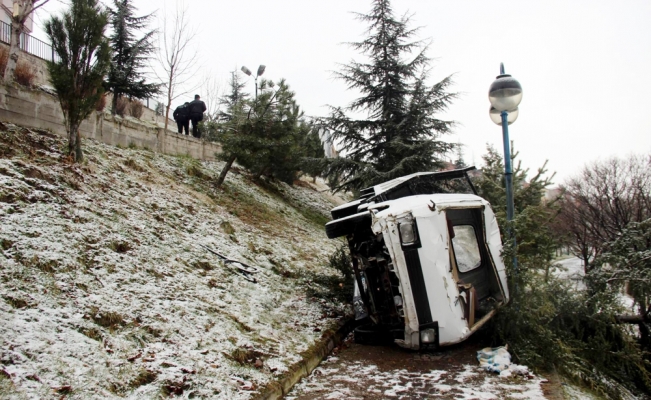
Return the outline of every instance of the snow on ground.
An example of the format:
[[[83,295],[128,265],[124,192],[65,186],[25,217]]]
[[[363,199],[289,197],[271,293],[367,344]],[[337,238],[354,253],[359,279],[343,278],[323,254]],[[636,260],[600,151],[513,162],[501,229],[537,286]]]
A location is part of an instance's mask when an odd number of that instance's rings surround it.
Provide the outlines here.
[[[334,203],[313,189],[279,184],[255,185],[237,171],[229,173],[224,189],[216,190],[210,187],[210,178],[220,171],[223,164],[157,154],[147,150],[117,148],[84,139],[85,163],[72,165],[62,157],[63,141],[46,132],[33,132],[9,125],[0,136],[0,398],[71,398],[153,398],[165,393],[207,398],[245,399],[287,368],[348,310],[344,305],[325,297],[325,287],[342,279],[328,264],[328,257],[339,243],[326,239],[322,224]],[[227,257],[258,267],[260,272],[248,276],[197,245],[209,246]]]
[[[505,398],[537,400],[545,399],[541,386],[545,380],[531,375],[529,377],[515,376],[506,377],[487,372],[475,365],[465,365],[461,369],[433,370],[428,373],[412,372],[403,369],[381,370],[375,365],[364,362],[341,362],[335,357],[331,356],[325,360],[310,376],[294,387],[287,399],[305,398],[318,399],[363,399],[368,398],[397,399],[432,398],[465,399],[501,399]],[[356,383],[360,386],[352,390],[350,383]]]

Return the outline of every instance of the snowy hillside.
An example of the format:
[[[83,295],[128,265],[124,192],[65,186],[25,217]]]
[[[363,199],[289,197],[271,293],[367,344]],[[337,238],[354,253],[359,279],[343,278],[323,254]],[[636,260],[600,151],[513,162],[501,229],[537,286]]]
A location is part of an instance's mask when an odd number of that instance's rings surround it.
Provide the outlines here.
[[[53,134],[6,125],[0,129],[0,398],[59,398],[66,394],[73,398],[153,398],[171,393],[191,397],[250,399],[260,387],[284,372],[348,310],[325,292],[338,287],[343,277],[327,263],[339,242],[326,239],[323,228],[334,201],[306,184],[292,187],[282,184],[255,184],[244,174],[231,171],[222,190],[212,189],[210,181],[223,164],[157,154],[145,149],[115,148],[85,139],[85,163],[71,165],[61,154],[67,144]],[[250,274],[199,246],[204,245],[228,257],[258,269]]]

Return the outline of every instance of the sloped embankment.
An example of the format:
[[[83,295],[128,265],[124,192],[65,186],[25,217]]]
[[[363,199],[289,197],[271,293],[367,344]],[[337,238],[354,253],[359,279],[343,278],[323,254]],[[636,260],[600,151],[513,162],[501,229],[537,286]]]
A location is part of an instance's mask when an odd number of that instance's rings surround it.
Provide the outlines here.
[[[230,173],[223,190],[212,190],[210,181],[223,164],[157,154],[145,149],[116,148],[88,140],[84,142],[86,161],[80,165],[70,164],[61,153],[66,143],[50,133],[7,125],[0,128],[0,398],[57,398],[64,394],[85,398],[151,398],[166,394],[212,398],[250,398],[257,389],[288,369],[347,309],[326,292],[337,287],[342,277],[328,265],[328,257],[339,243],[325,239],[322,226],[333,203],[312,188],[271,184],[255,185],[244,174]],[[259,267],[259,272],[248,276],[197,245],[209,246],[228,257]]]

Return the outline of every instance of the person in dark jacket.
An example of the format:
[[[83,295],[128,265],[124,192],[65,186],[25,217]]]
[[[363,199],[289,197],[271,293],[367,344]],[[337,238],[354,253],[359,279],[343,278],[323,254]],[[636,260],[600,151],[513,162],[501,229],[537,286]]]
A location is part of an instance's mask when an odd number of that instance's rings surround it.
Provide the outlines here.
[[[194,99],[189,105],[189,115],[192,122],[193,128],[193,136],[200,139],[200,133],[198,125],[203,118],[203,114],[206,110],[206,106],[204,102],[200,100],[200,96],[196,94]]]
[[[185,130],[185,135],[189,135],[189,102],[185,102],[184,104],[177,107],[174,112],[173,115],[174,120],[177,122],[178,132],[179,134],[183,134],[183,130]]]

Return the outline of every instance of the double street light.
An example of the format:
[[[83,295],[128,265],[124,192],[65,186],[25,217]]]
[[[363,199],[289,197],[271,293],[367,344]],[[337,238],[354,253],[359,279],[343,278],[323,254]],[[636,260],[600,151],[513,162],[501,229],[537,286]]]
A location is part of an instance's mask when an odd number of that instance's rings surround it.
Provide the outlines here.
[[[514,216],[514,209],[512,167],[508,126],[516,120],[519,114],[518,107],[522,99],[522,88],[519,82],[507,74],[505,74],[503,62],[500,65],[500,74],[492,84],[489,89],[489,98],[491,105],[489,113],[491,120],[495,123],[502,126],[504,151],[507,210],[507,220],[509,224],[509,236],[511,236],[514,249],[513,262],[514,271],[517,271],[516,238],[511,226]]]
[[[258,77],[262,75],[264,73],[266,66],[261,64],[258,68],[257,73],[254,79],[255,79],[255,96],[257,100],[258,89],[257,82]],[[245,73],[246,75],[251,76],[252,76],[252,72],[246,66],[242,66],[241,71]]]

